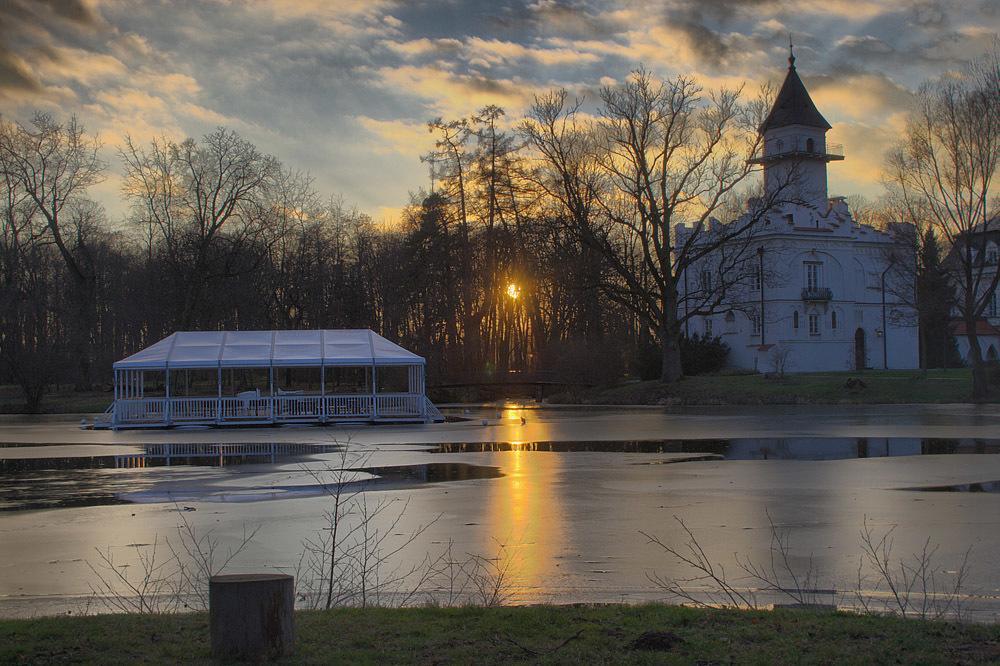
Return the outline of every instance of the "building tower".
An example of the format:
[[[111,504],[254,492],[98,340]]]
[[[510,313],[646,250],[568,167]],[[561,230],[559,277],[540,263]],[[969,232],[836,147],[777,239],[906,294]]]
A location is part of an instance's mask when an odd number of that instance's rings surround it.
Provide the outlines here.
[[[751,161],[764,166],[764,184],[769,193],[783,186],[789,188],[788,195],[821,209],[825,209],[828,197],[826,164],[831,161],[844,159],[842,146],[826,144],[826,133],[832,127],[817,109],[796,71],[794,55],[790,44],[789,66],[786,76],[769,114],[760,128],[763,139],[762,151]]]

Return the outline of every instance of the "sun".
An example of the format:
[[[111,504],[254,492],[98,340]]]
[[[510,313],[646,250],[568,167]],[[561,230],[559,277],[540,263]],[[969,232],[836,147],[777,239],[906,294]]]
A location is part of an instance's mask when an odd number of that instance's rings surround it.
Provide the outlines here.
[[[507,285],[506,292],[509,297],[515,300],[519,298],[521,292],[521,288],[515,283],[512,282]]]

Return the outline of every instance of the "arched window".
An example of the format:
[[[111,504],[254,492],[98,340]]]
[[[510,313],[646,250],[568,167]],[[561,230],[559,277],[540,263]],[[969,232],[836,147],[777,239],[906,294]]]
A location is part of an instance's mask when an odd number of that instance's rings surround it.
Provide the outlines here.
[[[837,319],[837,313],[835,310],[831,312],[831,329],[836,329],[838,324]]]
[[[797,330],[799,327],[799,314],[797,310],[796,310],[794,311],[793,312],[793,329]]]
[[[814,139],[810,138],[808,138],[806,142],[806,150],[809,154],[814,152]]]
[[[729,310],[724,317],[726,326],[726,333],[736,333],[736,318],[733,312]]]

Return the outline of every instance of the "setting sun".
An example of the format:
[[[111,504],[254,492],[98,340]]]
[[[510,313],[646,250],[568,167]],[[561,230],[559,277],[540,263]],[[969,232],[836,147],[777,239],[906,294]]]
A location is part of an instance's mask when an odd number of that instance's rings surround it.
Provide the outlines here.
[[[521,292],[521,288],[515,283],[512,282],[507,285],[506,292],[509,297],[515,300],[519,298]]]

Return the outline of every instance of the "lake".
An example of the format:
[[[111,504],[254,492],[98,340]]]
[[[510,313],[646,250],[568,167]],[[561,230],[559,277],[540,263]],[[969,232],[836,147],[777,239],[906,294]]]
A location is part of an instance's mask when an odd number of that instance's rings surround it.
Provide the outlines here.
[[[510,567],[509,591],[512,603],[625,602],[668,598],[649,576],[686,577],[691,572],[649,541],[644,532],[680,549],[687,539],[678,518],[693,532],[706,553],[733,572],[736,555],[769,561],[773,522],[789,539],[789,555],[794,568],[814,567],[817,585],[839,604],[858,586],[859,534],[866,521],[878,535],[893,530],[893,554],[898,560],[935,543],[941,586],[956,574],[965,550],[972,548],[966,586],[981,618],[994,618],[1000,607],[1000,455],[1000,417],[995,406],[929,405],[655,409],[589,408],[538,408],[511,403],[499,406],[444,409],[462,421],[422,426],[298,427],[113,432],[81,430],[75,420],[6,418],[0,425],[0,615],[19,616],[80,610],[95,579],[87,564],[100,548],[128,558],[131,544],[150,544],[174,535],[180,516],[226,545],[238,542],[246,526],[259,531],[232,571],[293,571],[306,541],[323,529],[331,476],[348,446],[353,485],[375,501],[397,501],[380,520],[398,536],[430,523],[396,559],[413,564],[448,547],[455,553],[493,556],[501,547]]]

